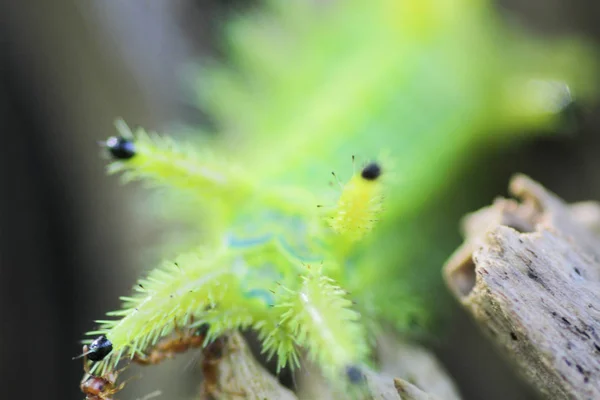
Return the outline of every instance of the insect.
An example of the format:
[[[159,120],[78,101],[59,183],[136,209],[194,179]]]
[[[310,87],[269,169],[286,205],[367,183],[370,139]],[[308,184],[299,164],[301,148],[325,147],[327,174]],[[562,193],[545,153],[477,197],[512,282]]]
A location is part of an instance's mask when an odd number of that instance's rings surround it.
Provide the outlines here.
[[[115,387],[116,380],[119,374],[115,372],[111,372],[101,377],[92,375],[88,375],[85,380],[82,381],[80,386],[81,390],[86,396],[86,400],[113,400],[112,394],[113,395],[124,388],[126,381]]]
[[[80,389],[86,396],[86,400],[114,400],[112,396],[116,393],[123,389],[127,382],[123,382],[117,386],[116,382],[119,375],[122,370],[108,372],[108,373],[102,376],[95,376],[90,373],[88,363],[87,363],[89,354],[93,354],[86,344],[83,347],[83,352],[84,376],[80,384]]]
[[[202,347],[209,328],[209,324],[203,324],[199,328],[190,330],[186,332],[177,331],[177,336],[170,338],[166,338],[157,343],[147,356],[134,356],[133,362],[143,365],[154,365],[159,363],[166,359],[173,358],[175,354],[184,352],[190,349]],[[228,342],[228,336],[222,336],[217,338],[202,349],[202,356],[201,369],[203,377],[202,394],[202,399],[209,400],[217,399],[223,391],[219,387],[219,371],[218,366],[224,355],[225,346]],[[244,394],[232,393],[241,396]]]
[[[133,141],[122,136],[111,136],[103,143],[109,151],[113,158],[120,160],[126,160],[132,158],[136,154],[135,147]]]
[[[177,336],[170,338],[165,338],[157,343],[148,355],[143,356],[135,355],[132,361],[141,365],[153,365],[162,362],[164,359],[173,358],[175,354],[184,352],[192,348],[197,348],[202,347],[209,328],[209,324],[202,324],[199,328],[190,330],[186,332],[177,331]]]

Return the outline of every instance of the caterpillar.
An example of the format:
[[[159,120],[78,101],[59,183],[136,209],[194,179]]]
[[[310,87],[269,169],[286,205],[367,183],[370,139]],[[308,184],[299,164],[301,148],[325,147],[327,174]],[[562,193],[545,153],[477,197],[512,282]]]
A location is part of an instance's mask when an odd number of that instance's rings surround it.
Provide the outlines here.
[[[245,173],[237,174],[237,169],[220,165],[209,156],[202,157],[191,151],[181,151],[169,140],[138,129],[134,135],[122,121],[117,121],[120,136],[109,138],[104,144],[113,160],[108,172],[122,172],[125,180],[139,179],[155,185],[168,185],[198,193],[201,198],[223,201],[237,216],[223,233],[222,242],[215,247],[192,250],[164,263],[135,285],[133,296],[123,297],[122,309],[107,314],[114,319],[96,321],[101,327],[87,334],[97,337],[90,341],[89,359],[95,362],[92,371],[107,375],[124,357],[142,364],[153,364],[191,347],[204,347],[228,331],[246,328],[254,328],[262,342],[262,352],[269,358],[277,356],[278,370],[288,365],[294,368],[300,366],[298,349],[303,348],[333,377],[348,366],[363,362],[367,353],[364,329],[345,292],[325,273],[338,272],[344,267],[337,262],[323,262],[329,257],[327,237],[333,230],[337,235],[355,237],[356,232],[367,233],[380,206],[380,177],[382,169],[379,163],[369,163],[347,183],[333,212],[332,229],[324,229],[315,213],[305,211],[312,197],[305,192],[283,188],[265,191]],[[184,340],[167,338],[174,331],[197,332],[203,325],[208,327],[201,338],[193,335]],[[305,262],[322,262],[321,267],[305,273]],[[246,191],[253,200],[244,206],[241,200]],[[269,289],[279,283],[279,292]],[[246,213],[253,208],[257,213]]]

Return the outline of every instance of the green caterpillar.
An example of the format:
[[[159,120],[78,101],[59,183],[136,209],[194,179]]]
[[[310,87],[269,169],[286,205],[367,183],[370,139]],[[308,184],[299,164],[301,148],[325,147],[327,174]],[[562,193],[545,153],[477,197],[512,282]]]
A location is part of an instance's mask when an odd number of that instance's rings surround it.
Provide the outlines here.
[[[355,220],[341,229],[332,229],[331,223],[317,212],[300,213],[297,200],[288,204],[282,191],[259,195],[253,204],[266,210],[252,216],[241,213],[223,233],[220,247],[195,249],[163,264],[137,283],[132,297],[123,297],[122,309],[107,314],[118,319],[97,321],[101,327],[88,335],[104,335],[112,344],[112,353],[95,366],[103,371],[114,369],[121,359],[141,355],[177,327],[209,325],[208,341],[230,330],[254,327],[264,341],[263,348],[268,357],[278,356],[278,368],[299,365],[298,350],[303,348],[333,376],[347,367],[367,361],[367,334],[360,322],[360,314],[352,308],[352,303],[329,275],[342,277],[343,261],[334,250],[339,236],[349,235],[358,238],[356,231],[364,235],[365,229]],[[183,153],[175,149],[170,140],[139,130],[132,136],[123,121],[116,122],[122,136],[107,140],[106,146],[116,161],[108,168],[112,172],[122,172],[126,180],[143,179],[158,185],[168,185],[172,182],[180,191],[194,191],[200,203],[208,204],[212,198],[217,198],[231,206],[251,188],[259,190],[256,183],[226,169],[218,168],[214,158],[205,160],[189,150]],[[372,206],[372,196],[361,193],[380,176],[377,164],[369,164],[359,175],[353,176],[333,210],[333,214],[365,213],[376,219],[377,209]],[[325,266],[311,270],[306,267],[310,262]],[[185,154],[185,162],[170,163],[180,155]],[[208,170],[221,171],[218,180]],[[185,178],[186,168],[190,170],[190,179]],[[317,209],[314,205],[301,210]]]
[[[427,305],[426,265],[413,262],[416,253],[435,253],[441,245],[436,236],[422,230],[420,216],[428,214],[445,186],[457,176],[469,155],[485,143],[488,147],[502,144],[511,134],[498,135],[500,129],[522,136],[525,129],[547,127],[558,120],[558,112],[548,109],[547,91],[555,92],[552,84],[541,94],[532,90],[531,80],[566,80],[584,98],[594,69],[587,53],[571,43],[547,47],[495,18],[486,0],[354,0],[324,4],[292,0],[284,2],[267,1],[266,11],[234,20],[227,28],[231,65],[215,65],[202,71],[196,89],[203,107],[213,118],[221,140],[199,149],[138,129],[133,134],[122,120],[117,123],[119,135],[104,142],[113,159],[107,171],[121,174],[124,181],[138,180],[150,186],[163,188],[176,200],[181,195],[211,215],[210,243],[191,246],[174,259],[163,263],[135,286],[133,296],[123,298],[122,310],[111,313],[90,336],[104,335],[102,350],[90,345],[97,371],[113,370],[118,362],[144,352],[177,327],[209,324],[208,341],[232,329],[257,329],[266,356],[278,358],[278,368],[299,366],[301,350],[306,350],[331,380],[369,361],[369,345],[381,323],[389,323],[399,330],[407,328],[412,315],[425,320],[435,309]],[[327,171],[344,169],[350,154],[377,155],[386,150],[403,177],[391,183],[388,164],[379,159],[353,174],[333,202],[323,198]],[[406,272],[415,270],[424,275],[413,281]],[[428,261],[437,268],[440,258]],[[414,225],[404,223],[413,215]]]

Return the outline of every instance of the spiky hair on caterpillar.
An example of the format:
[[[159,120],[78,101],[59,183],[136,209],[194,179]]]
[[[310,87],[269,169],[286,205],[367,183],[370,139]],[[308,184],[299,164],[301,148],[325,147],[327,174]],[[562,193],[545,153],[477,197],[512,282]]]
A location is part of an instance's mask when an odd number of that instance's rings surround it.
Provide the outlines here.
[[[121,309],[106,314],[114,319],[95,321],[100,325],[98,329],[87,333],[97,338],[83,342],[90,343],[92,360],[97,362],[93,369],[102,373],[114,369],[121,360],[142,359],[164,338],[177,331],[199,328],[204,325],[209,327],[205,335],[205,344],[228,332],[239,329],[254,328],[264,340],[263,347],[269,358],[277,354],[281,367],[289,363],[299,365],[292,334],[278,325],[282,314],[272,307],[273,297],[269,290],[275,286],[275,280],[286,282],[295,287],[295,278],[300,267],[295,267],[292,255],[280,254],[277,244],[269,242],[248,248],[232,248],[224,244],[222,248],[202,248],[185,253],[155,269],[134,286],[134,295],[120,298],[124,301]]]
[[[115,319],[95,321],[100,325],[99,329],[88,333],[91,336],[102,335],[110,341],[112,350],[109,355],[99,361],[94,368],[102,372],[114,369],[121,359],[131,359],[137,355],[143,356],[145,351],[177,328],[189,326],[193,323],[209,323],[211,328],[207,336],[213,338],[226,330],[249,326],[253,321],[252,316],[259,313],[252,310],[267,308],[258,299],[248,297],[240,290],[245,271],[232,268],[232,255],[221,250],[212,250],[200,249],[177,257],[174,261],[165,261],[163,266],[154,270],[145,278],[140,280],[134,287],[135,294],[129,297],[122,297],[123,304],[121,309],[107,314]],[[231,313],[235,309],[243,309],[243,312]],[[219,312],[220,318],[215,318]]]
[[[253,173],[251,166],[241,165],[223,155],[218,146],[206,143],[201,149],[191,143],[180,143],[167,136],[137,128],[133,132],[123,120],[119,119],[114,122],[119,134],[99,143],[112,161],[106,168],[109,175],[120,174],[122,182],[140,181],[147,187],[168,189],[167,193],[172,197],[178,196],[211,209],[213,216],[229,219],[233,214],[240,214],[239,210],[253,209],[257,206],[273,209],[283,208],[285,212],[306,215],[306,209],[315,202],[313,195],[310,191],[293,187],[275,187],[264,184],[258,173]]]
[[[384,188],[384,172],[387,176],[387,164],[384,168],[382,161],[369,161],[359,171],[355,171],[350,179],[344,185],[338,181],[341,188],[341,192],[335,205],[327,210],[326,216],[329,227],[338,235],[347,239],[352,243],[360,240],[370,233],[378,221],[383,210]],[[337,180],[337,175],[333,172],[334,176]]]
[[[124,182],[139,180],[149,186],[174,188],[185,191],[204,200],[218,200],[235,207],[257,189],[258,181],[251,174],[247,174],[242,167],[220,156],[216,150],[212,150],[207,146],[200,151],[190,144],[178,143],[168,136],[146,131],[139,127],[133,132],[123,120],[119,119],[114,123],[120,135],[109,137],[106,141],[100,142],[113,162],[107,166],[108,174],[120,173]]]
[[[332,279],[324,274],[321,266],[316,267],[306,266],[306,273],[300,276],[301,281],[297,288],[293,289],[282,286],[277,294],[274,308],[282,313],[279,325],[288,332],[292,332],[296,345],[308,351],[309,358],[320,366],[324,374],[333,381],[349,366],[365,362],[369,353],[367,331],[361,321],[361,315],[353,309],[353,302],[348,297],[348,293],[344,290]]]

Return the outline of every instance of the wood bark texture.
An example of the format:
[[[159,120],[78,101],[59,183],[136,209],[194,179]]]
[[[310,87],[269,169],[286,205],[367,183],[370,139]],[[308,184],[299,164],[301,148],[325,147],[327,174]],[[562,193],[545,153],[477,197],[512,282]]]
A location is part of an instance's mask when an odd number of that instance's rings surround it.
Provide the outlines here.
[[[223,354],[223,358],[218,362],[216,380],[210,389],[206,387],[208,382],[203,382],[202,400],[226,399],[235,400],[263,400],[268,399],[297,400],[295,394],[280,384],[277,379],[255,360],[246,342],[240,333],[236,332],[229,335]]]
[[[419,392],[425,396],[420,398],[428,399],[460,400],[461,396],[456,386],[445,369],[433,353],[417,343],[401,340],[393,335],[384,333],[378,336],[377,354],[381,373],[397,378],[394,383],[402,399],[419,398]],[[406,389],[404,395],[399,389]]]
[[[388,335],[379,339],[380,353],[388,353],[382,360],[382,372],[376,372],[363,368],[363,382],[357,382],[352,394],[335,392],[324,380],[315,366],[309,363],[300,370],[298,379],[300,383],[298,396],[282,386],[279,381],[256,361],[243,337],[237,332],[230,335],[223,350],[223,355],[216,365],[215,381],[206,388],[207,382],[203,383],[201,398],[205,400],[219,398],[235,400],[240,399],[267,400],[304,400],[338,399],[373,400],[433,400],[437,399],[450,400],[461,400],[453,383],[441,365],[429,351],[415,344],[398,341],[395,337]]]
[[[592,202],[569,205],[526,176],[520,175],[512,178],[509,189],[511,193],[520,200],[496,199],[493,205],[467,216],[463,222],[465,241],[444,266],[444,277],[450,289],[488,335],[517,366],[524,377],[547,399],[600,399],[600,205]]]
[[[432,353],[417,343],[401,340],[393,334],[388,333],[379,335],[377,339],[377,356],[379,363],[378,373],[363,367],[364,380],[359,389],[357,395],[349,396],[334,392],[320,375],[317,367],[310,364],[303,366],[298,375],[300,400],[318,400],[351,398],[355,400],[405,400],[409,399],[424,400],[440,399],[445,400],[460,400],[460,395],[454,383],[441,364]]]

